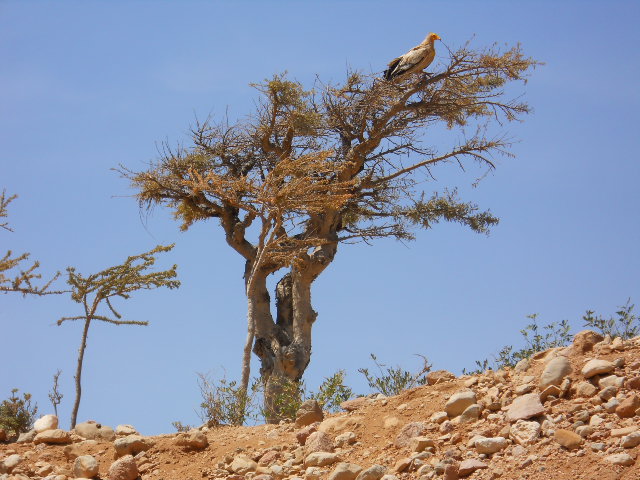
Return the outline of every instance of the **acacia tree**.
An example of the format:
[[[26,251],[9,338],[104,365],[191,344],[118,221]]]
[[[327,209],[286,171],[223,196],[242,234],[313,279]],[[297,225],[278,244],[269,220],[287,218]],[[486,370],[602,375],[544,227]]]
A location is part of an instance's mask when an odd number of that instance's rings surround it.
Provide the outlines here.
[[[67,282],[71,288],[71,299],[82,305],[85,313],[81,315],[61,318],[57,321],[58,327],[66,321],[83,321],[84,325],[78,355],[75,378],[75,385],[76,395],[71,417],[71,428],[75,428],[81,397],[81,379],[84,355],[86,348],[89,328],[92,321],[101,321],[118,326],[123,325],[132,325],[147,326],[149,322],[139,321],[123,320],[112,304],[112,300],[118,297],[125,299],[130,298],[131,293],[140,290],[149,290],[162,287],[179,288],[180,282],[174,278],[177,276],[176,265],[168,270],[146,273],[155,263],[155,254],[170,251],[174,245],[157,247],[148,252],[128,257],[124,263],[84,277],[72,267],[67,268]],[[104,304],[115,318],[98,313],[99,307]]]
[[[34,280],[41,280],[41,274],[37,271],[40,266],[39,262],[36,261],[24,270],[20,270],[22,264],[27,261],[30,255],[29,253],[23,253],[15,257],[10,249],[4,256],[0,258],[0,292],[4,293],[13,292],[22,293],[24,297],[29,294],[36,295],[56,294],[63,292],[49,290],[50,286],[58,277],[60,273],[57,273],[47,282],[40,286],[33,284]],[[7,207],[18,195],[7,196],[4,190],[0,196],[0,219],[8,217]],[[8,231],[12,231],[7,221],[0,223],[0,228],[4,229]],[[15,269],[20,271],[15,274]]]
[[[477,51],[467,45],[450,54],[433,74],[415,74],[393,82],[357,72],[349,72],[344,83],[337,85],[318,83],[314,91],[305,91],[301,84],[280,75],[255,86],[262,95],[256,112],[237,124],[202,122],[192,128],[193,146],[174,150],[167,147],[160,159],[143,172],[120,169],[131,182],[142,208],[159,204],[171,208],[185,230],[196,221],[218,218],[228,244],[245,259],[245,287],[249,306],[248,339],[261,363],[260,373],[265,385],[265,404],[269,422],[279,421],[278,412],[270,408],[283,380],[300,381],[311,357],[311,328],[317,316],[311,304],[311,285],[335,258],[340,241],[370,241],[381,236],[413,240],[412,227],[428,229],[441,220],[457,222],[483,234],[499,220],[473,203],[460,201],[455,191],[435,188],[432,171],[436,166],[475,161],[492,170],[494,155],[509,155],[510,141],[502,136],[490,137],[486,133],[491,125],[518,119],[530,110],[525,103],[506,98],[505,84],[524,79],[536,62],[524,56],[519,46],[502,52],[495,47]],[[252,202],[253,194],[243,186],[248,177],[261,186],[283,163],[302,166],[280,179],[280,189],[298,183],[302,188],[288,188],[286,199],[297,205],[304,205],[307,185],[328,189],[335,184],[347,189],[348,195],[339,202],[319,204],[317,209],[290,208],[274,190],[262,205],[269,212],[279,209],[289,215],[291,229],[278,231],[275,250],[261,248],[261,236],[249,228],[257,216],[240,204]],[[276,288],[276,317],[274,321],[266,280],[268,274],[285,271]],[[427,134],[442,125],[461,134],[465,140],[448,144],[444,135],[434,139]],[[315,171],[303,168],[305,157],[322,153],[326,167]],[[249,369],[246,347],[242,371]]]

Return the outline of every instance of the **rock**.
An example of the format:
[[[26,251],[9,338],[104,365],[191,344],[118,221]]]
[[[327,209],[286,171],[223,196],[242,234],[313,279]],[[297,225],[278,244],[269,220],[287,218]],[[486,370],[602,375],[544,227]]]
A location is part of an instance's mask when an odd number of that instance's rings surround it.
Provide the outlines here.
[[[328,480],[354,480],[362,470],[362,467],[356,464],[344,462],[340,462],[330,474],[328,477]]]
[[[66,444],[71,443],[71,438],[69,432],[59,429],[55,429],[51,430],[47,430],[37,434],[33,440],[35,444],[45,443],[46,444]]]
[[[529,369],[531,362],[529,358],[525,358],[521,360],[515,365],[514,370],[517,373],[523,373],[527,371]]]
[[[610,432],[610,436],[613,437],[621,437],[635,432],[638,431],[639,427],[637,426],[630,426],[632,427],[628,427],[613,429]]]
[[[503,437],[498,437],[488,438],[482,437],[475,440],[474,445],[478,453],[483,454],[492,454],[500,451],[507,447],[508,443],[507,439]]]
[[[362,420],[362,417],[356,416],[339,416],[325,420],[318,426],[318,430],[328,433],[337,432],[348,430],[352,431],[357,429],[360,425],[360,421]]]
[[[109,469],[107,476],[108,480],[136,480],[139,474],[135,460],[132,455],[127,455],[112,463]]]
[[[598,386],[602,389],[607,388],[613,386],[619,389],[623,387],[625,379],[624,377],[620,377],[616,375],[608,375],[608,376],[600,378],[598,382]]]
[[[355,433],[351,432],[344,432],[339,435],[334,439],[333,444],[337,447],[345,447],[348,445],[353,445],[356,441],[357,438]]]
[[[75,460],[73,468],[73,473],[75,477],[84,478],[92,478],[97,475],[99,470],[99,466],[97,460],[93,456],[89,455],[81,455],[83,456],[78,456]]]
[[[556,398],[560,398],[561,391],[560,387],[556,385],[549,385],[540,393],[539,397],[541,402],[545,402],[546,401],[548,397],[552,396]]]
[[[178,435],[174,441],[176,445],[188,448],[195,449],[203,449],[207,448],[208,444],[208,440],[206,435],[201,431],[197,430],[194,430],[184,433]]]
[[[305,443],[305,455],[315,452],[333,452],[333,446],[334,442],[332,437],[326,433],[318,431],[311,434],[307,439]]]
[[[539,437],[541,428],[539,423],[535,421],[518,420],[511,426],[509,434],[511,439],[516,443],[524,446],[533,444]]]
[[[520,420],[524,420],[541,415],[546,411],[540,400],[539,395],[535,393],[531,393],[516,398],[508,407],[506,416],[508,421],[513,422]],[[557,357],[561,359],[565,357]]]
[[[581,373],[586,378],[590,378],[596,375],[598,375],[611,372],[615,369],[615,365],[611,362],[606,360],[598,359],[592,359],[587,362],[583,367]]]
[[[525,384],[519,385],[515,388],[514,393],[517,395],[524,395],[522,394],[530,393],[535,387],[533,384],[529,383]]]
[[[636,415],[636,411],[640,406],[640,398],[637,394],[632,394],[622,401],[616,409],[615,412],[620,418],[630,418]]]
[[[426,379],[427,377],[427,385],[433,385],[448,382],[455,379],[456,377],[454,374],[446,370],[439,370],[433,371],[428,373]]]
[[[150,448],[154,445],[154,441],[152,439],[136,435],[130,435],[128,436],[119,438],[115,440],[114,445],[117,457],[121,457],[127,455],[135,455]]]
[[[411,422],[413,423],[406,424],[401,430],[397,436],[394,443],[396,447],[401,448],[408,446],[412,438],[417,437],[423,435],[426,431],[426,425],[422,422]]]
[[[488,465],[478,460],[474,459],[469,459],[462,461],[459,465],[458,469],[458,473],[460,477],[464,477],[469,475],[479,469],[484,469],[488,468]]]
[[[571,450],[579,448],[582,444],[584,440],[581,436],[574,432],[568,430],[562,429],[557,429],[554,434],[554,439],[557,443],[566,448]]]
[[[230,466],[232,471],[237,474],[244,475],[249,472],[254,472],[258,469],[258,464],[253,460],[246,455],[240,454],[235,456]]]
[[[258,466],[267,466],[277,460],[280,456],[279,452],[276,450],[270,450],[265,453],[265,454],[261,456],[258,462]]]
[[[476,393],[470,390],[466,390],[454,393],[445,404],[445,410],[449,417],[455,417],[463,413],[466,408],[472,405],[477,403],[476,398]]]
[[[397,417],[393,416],[389,416],[384,418],[383,423],[383,428],[388,429],[396,427],[400,424],[400,419]]]
[[[11,454],[3,460],[0,464],[0,473],[11,473],[15,467],[19,465],[23,460],[21,456],[17,454]]]
[[[640,389],[640,376],[636,376],[627,380],[624,385],[626,389],[636,389],[636,390]]]
[[[409,444],[410,450],[413,452],[422,452],[426,449],[430,447],[435,448],[435,444],[434,440],[433,440],[428,437],[421,436],[417,436],[410,439]]]
[[[586,398],[592,397],[598,390],[594,385],[587,381],[583,381],[578,383],[575,387],[576,391],[576,396]]]
[[[304,460],[304,467],[315,466],[320,467],[324,466],[331,465],[339,461],[338,455],[334,453],[324,452],[315,452],[306,456]]]
[[[33,429],[32,430],[20,434],[17,439],[15,443],[26,443],[33,442],[37,433]]]
[[[627,466],[631,466],[635,464],[635,460],[629,455],[625,453],[617,453],[619,454],[614,454],[604,457],[604,460],[614,465]]]
[[[619,405],[620,402],[615,397],[610,399],[602,406],[608,413],[615,413],[615,411]]]
[[[585,330],[576,334],[573,341],[572,348],[576,350],[579,353],[583,354],[588,352],[592,350],[595,345],[603,340],[605,338],[603,336],[591,330]]]
[[[375,464],[370,467],[360,472],[356,479],[357,480],[381,480],[385,475],[387,470],[386,466]]]
[[[340,404],[340,408],[344,410],[349,412],[354,411],[361,408],[371,402],[368,398],[363,396],[364,397],[358,397],[354,399],[348,400]]]
[[[302,403],[296,414],[295,426],[300,427],[306,426],[317,422],[323,422],[324,416],[321,408],[317,401],[313,399],[306,401]]]
[[[118,436],[137,435],[139,435],[139,432],[132,425],[126,424],[121,424],[123,425],[118,425],[115,430],[115,434]]]
[[[598,395],[601,400],[605,402],[614,397],[615,397],[618,392],[618,388],[614,386],[608,386],[600,391]]]
[[[317,431],[320,424],[317,422],[303,428],[296,433],[296,439],[300,445],[305,445],[307,438],[313,433]]]
[[[434,412],[430,417],[430,421],[435,423],[440,424],[449,418],[446,412],[439,411],[441,412]]]
[[[482,407],[478,404],[472,404],[463,411],[459,418],[459,423],[471,423],[476,421],[479,419],[482,409]]]
[[[90,439],[112,441],[115,439],[115,433],[111,427],[102,425],[93,421],[88,421],[76,425],[74,430],[76,434],[86,439]]]
[[[640,445],[640,432],[635,432],[624,436],[620,440],[620,446],[624,448],[633,448]]]
[[[33,428],[36,432],[36,433],[40,433],[49,430],[53,430],[58,428],[58,417],[54,415],[49,414],[41,417],[35,421]]]
[[[538,386],[542,391],[550,385],[561,385],[563,379],[571,373],[572,369],[571,365],[568,359],[562,355],[553,359],[547,363],[541,375]]]
[[[408,469],[412,464],[414,459],[410,458],[402,458],[395,462],[393,469],[395,473],[401,473]]]
[[[452,464],[446,464],[444,467],[443,476],[443,480],[457,480],[459,477],[459,466],[456,462]]]

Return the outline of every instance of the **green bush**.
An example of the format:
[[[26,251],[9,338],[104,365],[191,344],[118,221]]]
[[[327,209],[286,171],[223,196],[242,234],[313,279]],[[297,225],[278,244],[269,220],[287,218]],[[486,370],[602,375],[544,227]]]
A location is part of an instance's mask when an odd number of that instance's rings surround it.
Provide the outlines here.
[[[31,394],[25,392],[21,398],[17,395],[18,389],[13,388],[10,397],[0,403],[0,427],[6,430],[11,434],[18,434],[29,431],[32,427],[36,417],[38,409],[37,404],[31,405]]]
[[[202,398],[199,415],[202,421],[206,423],[211,427],[223,425],[243,425],[247,418],[251,415],[252,403],[252,399],[248,392],[244,391],[235,381],[228,381],[224,375],[218,382],[210,377],[210,375],[199,373],[198,387],[199,386]]]
[[[638,316],[633,313],[635,305],[630,303],[630,299],[628,299],[625,305],[619,307],[619,310],[616,312],[617,318],[612,317],[605,319],[601,316],[594,316],[594,311],[588,310],[583,317],[585,326],[598,331],[603,335],[609,335],[613,338],[620,337],[625,340],[640,335],[640,322]]]
[[[344,379],[346,374],[344,370],[339,370],[329,377],[325,378],[317,393],[310,393],[309,398],[315,399],[320,405],[322,409],[332,413],[340,411],[340,404],[348,400],[354,396],[352,389],[344,384]]]
[[[384,364],[378,362],[377,357],[372,353],[370,355],[379,372],[378,374],[370,372],[367,368],[361,368],[357,371],[364,375],[370,388],[376,392],[389,396],[396,395],[405,390],[427,383],[427,375],[432,368],[426,357],[419,355],[423,362],[421,369],[415,372],[411,372],[398,367],[390,367]]]

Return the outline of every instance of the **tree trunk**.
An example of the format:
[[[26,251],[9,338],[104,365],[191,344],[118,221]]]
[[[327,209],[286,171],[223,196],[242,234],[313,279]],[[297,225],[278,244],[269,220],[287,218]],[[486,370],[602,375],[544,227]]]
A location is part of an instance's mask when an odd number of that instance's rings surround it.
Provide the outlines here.
[[[71,429],[75,428],[77,419],[81,396],[81,379],[83,360],[91,319],[87,318],[85,322],[81,343],[79,350],[78,361],[75,377],[75,385],[76,395],[71,417]]]

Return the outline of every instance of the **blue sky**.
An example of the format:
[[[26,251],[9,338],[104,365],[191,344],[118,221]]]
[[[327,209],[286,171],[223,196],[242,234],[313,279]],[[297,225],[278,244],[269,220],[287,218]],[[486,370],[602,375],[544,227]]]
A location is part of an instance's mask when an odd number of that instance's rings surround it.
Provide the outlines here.
[[[181,290],[144,292],[118,306],[127,319],[151,321],[149,328],[92,325],[85,362],[79,422],[90,418],[111,425],[131,422],[145,434],[170,432],[172,420],[198,423],[194,409],[199,404],[196,371],[237,376],[246,327],[241,258],[227,247],[215,222],[207,222],[182,234],[166,210],[140,213],[127,183],[110,169],[120,164],[139,170],[156,157],[158,142],[186,142],[189,125],[206,115],[240,117],[252,111],[258,94],[248,85],[282,71],[310,86],[317,75],[324,81],[341,81],[348,67],[376,72],[434,30],[451,49],[474,37],[473,46],[522,44],[524,52],[547,64],[535,70],[527,84],[513,87],[535,110],[523,123],[504,125],[504,132],[518,139],[513,148],[516,159],[503,159],[476,189],[470,187],[479,172],[447,166],[435,172],[441,186],[458,187],[464,196],[502,218],[490,236],[479,236],[456,225],[440,225],[408,244],[383,239],[373,245],[343,245],[334,263],[316,282],[312,297],[319,316],[314,328],[314,350],[305,380],[312,387],[339,368],[347,369],[347,381],[359,392],[367,391],[358,367],[371,366],[368,356],[373,351],[381,360],[413,369],[421,363],[414,354],[425,354],[436,367],[458,372],[509,343],[518,343],[528,314],[538,313],[542,323],[567,319],[580,331],[582,314],[589,308],[608,315],[629,298],[639,301],[640,169],[637,151],[640,61],[638,56],[640,8],[639,2],[544,1],[416,2],[339,1],[319,2],[92,1],[28,2],[0,1],[0,188],[19,195],[9,213],[14,233],[0,232],[1,250],[28,251],[50,273],[73,265],[83,274],[97,271],[160,244],[176,243],[175,249],[159,261],[160,266],[179,265]],[[68,427],[80,325],[54,326],[58,317],[80,313],[69,297],[26,298],[4,295],[0,301],[4,361],[0,369],[0,399],[14,387],[33,394],[44,414],[51,410],[47,397],[54,371],[62,369],[62,424]]]

